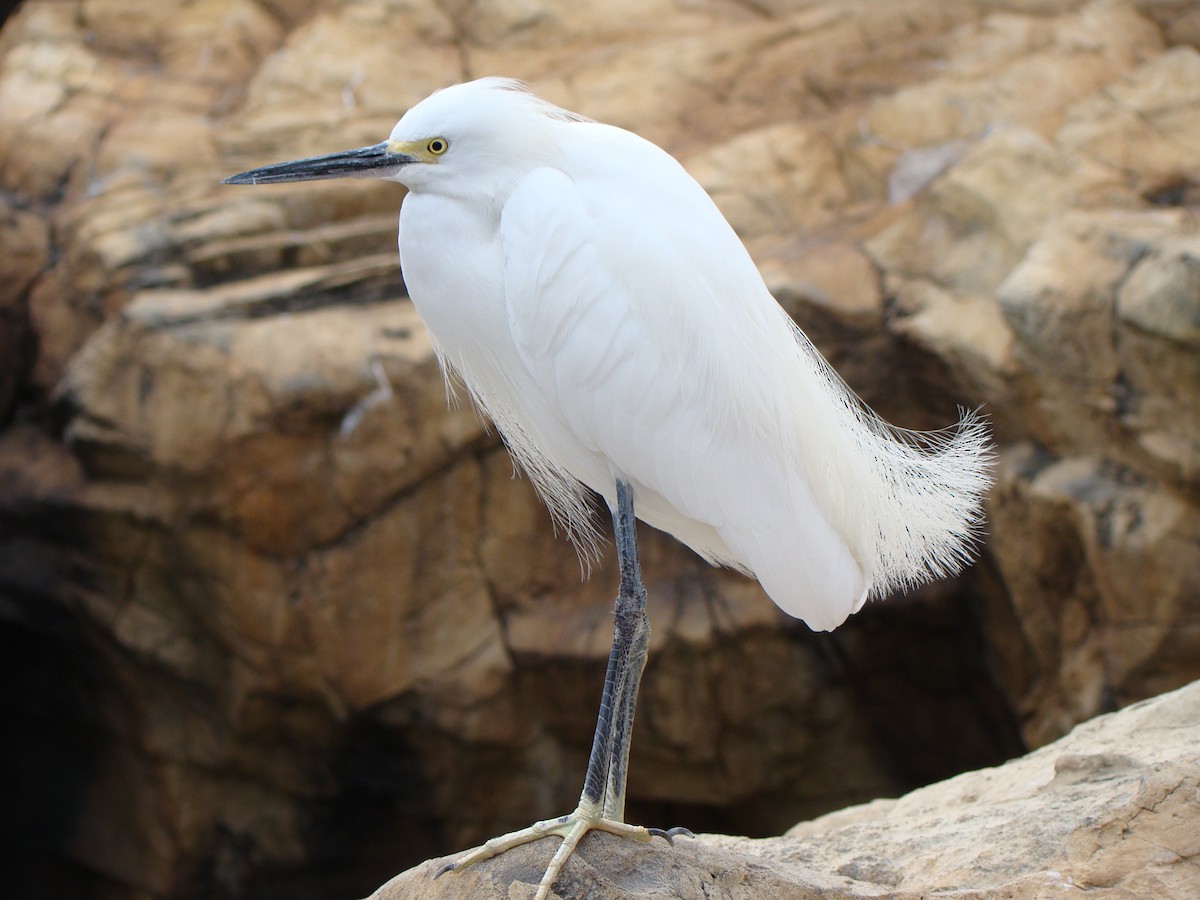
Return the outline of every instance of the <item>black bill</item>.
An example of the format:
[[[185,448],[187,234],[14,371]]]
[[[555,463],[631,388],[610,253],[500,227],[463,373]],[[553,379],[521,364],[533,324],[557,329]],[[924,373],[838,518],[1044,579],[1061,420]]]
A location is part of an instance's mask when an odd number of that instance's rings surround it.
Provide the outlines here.
[[[400,153],[389,152],[387,141],[375,145],[327,155],[268,165],[225,178],[222,183],[255,185],[341,178],[369,177],[374,178],[386,177],[404,165],[416,161],[415,157]]]

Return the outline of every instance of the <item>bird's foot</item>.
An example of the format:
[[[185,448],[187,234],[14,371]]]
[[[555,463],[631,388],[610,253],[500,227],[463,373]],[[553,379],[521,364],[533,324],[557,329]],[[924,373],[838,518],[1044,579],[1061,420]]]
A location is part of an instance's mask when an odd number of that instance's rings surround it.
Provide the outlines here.
[[[435,874],[435,878],[452,871],[459,871],[519,846],[552,835],[560,836],[563,840],[550,862],[541,880],[534,900],[547,900],[551,889],[563,867],[583,836],[590,830],[604,831],[623,837],[647,843],[655,836],[662,837],[672,844],[675,836],[684,835],[693,838],[692,832],[685,828],[660,829],[635,826],[602,817],[600,805],[582,802],[572,814],[537,822],[526,828],[491,839],[455,862],[446,864]]]

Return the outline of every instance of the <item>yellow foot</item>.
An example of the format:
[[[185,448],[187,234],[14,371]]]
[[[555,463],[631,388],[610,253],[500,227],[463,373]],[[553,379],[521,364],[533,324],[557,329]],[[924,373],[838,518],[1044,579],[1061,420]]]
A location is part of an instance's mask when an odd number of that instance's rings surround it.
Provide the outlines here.
[[[534,900],[547,900],[549,893],[561,870],[583,836],[590,830],[598,830],[648,843],[654,836],[664,837],[669,843],[678,835],[694,836],[687,828],[661,829],[630,825],[602,817],[599,805],[582,803],[573,813],[557,818],[536,822],[532,826],[491,839],[453,863],[446,864],[435,874],[435,878],[452,871],[458,871],[491,858],[515,847],[553,835],[561,836],[562,842],[550,862],[540,883]]]

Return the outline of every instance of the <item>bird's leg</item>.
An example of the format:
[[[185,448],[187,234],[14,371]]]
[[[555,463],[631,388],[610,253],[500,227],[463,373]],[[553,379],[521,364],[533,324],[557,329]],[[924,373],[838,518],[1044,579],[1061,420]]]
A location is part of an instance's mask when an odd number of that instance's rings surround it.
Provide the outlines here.
[[[641,574],[636,541],[636,522],[633,509],[632,490],[626,482],[617,483],[617,508],[614,512],[614,525],[619,571],[619,586],[614,612],[614,636],[588,772],[581,802],[601,803],[602,818],[623,822],[629,747],[638,692],[648,652],[650,627],[646,611],[646,594]],[[597,788],[603,786],[603,798]]]
[[[590,758],[578,807],[572,814],[539,822],[527,828],[492,839],[457,861],[443,867],[436,875],[473,865],[519,845],[553,834],[563,838],[540,883],[534,900],[545,900],[561,869],[585,833],[590,830],[600,830],[645,842],[657,835],[670,840],[678,834],[692,834],[687,829],[675,828],[668,830],[627,825],[623,821],[628,754],[638,690],[648,651],[650,630],[646,610],[646,596],[638,561],[632,489],[625,481],[617,481],[617,506],[613,513],[620,579],[614,611],[614,633]]]

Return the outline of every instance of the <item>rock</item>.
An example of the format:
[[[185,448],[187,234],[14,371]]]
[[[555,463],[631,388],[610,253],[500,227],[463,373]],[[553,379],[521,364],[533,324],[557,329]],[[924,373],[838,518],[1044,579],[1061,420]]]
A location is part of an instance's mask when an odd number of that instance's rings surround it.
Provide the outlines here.
[[[632,750],[630,816],[712,831],[773,835],[808,817],[986,766],[1054,740],[1085,719],[1200,678],[1200,589],[1193,560],[1200,537],[1200,381],[1196,352],[1197,63],[1194,9],[1182,2],[827,2],[578,4],[196,0],[186,3],[26,0],[0,35],[0,691],[12,751],[0,771],[1,823],[16,896],[360,896],[400,868],[562,811],[577,797],[607,650],[613,572],[604,560],[588,578],[493,435],[462,400],[453,407],[394,263],[398,187],[358,181],[236,190],[217,181],[249,165],[377,142],[407,105],[447,82],[492,71],[525,78],[550,99],[658,140],[699,176],[747,242],[770,288],[850,383],[886,417],[906,427],[944,427],[960,405],[985,409],[1002,445],[981,562],[962,578],[870,607],[833,635],[816,637],[781,617],[752,583],[712,569],[653,531],[641,535],[655,633]],[[690,846],[726,872],[742,872],[746,850],[712,840]],[[845,858],[848,873],[888,881],[884,861]],[[776,870],[758,867],[744,877],[771,895]],[[675,867],[655,845],[640,865]]]
[[[996,291],[1005,317],[1016,336],[1014,351],[1024,368],[1036,377],[1037,395],[1026,421],[1037,440],[1063,454],[1085,454],[1101,440],[1109,447],[1107,453],[1138,469],[1156,473],[1182,488],[1195,484],[1200,453],[1200,375],[1192,342],[1193,323],[1200,310],[1192,284],[1196,242],[1190,216],[1180,210],[1068,215],[1050,224]],[[1087,276],[1063,277],[1065,272],[1085,272]]]
[[[1200,291],[1200,243],[1190,234],[1181,244],[1151,251],[1151,256],[1138,262],[1121,288],[1118,297],[1117,314],[1120,319],[1150,335],[1189,347],[1200,347],[1200,317],[1193,299]]]
[[[717,897],[741,900],[769,897],[781,900],[806,900],[814,896],[842,900],[863,897],[913,897],[870,886],[853,884],[849,878],[812,871],[797,872],[731,839],[716,840],[705,834],[695,840],[679,839],[673,847],[627,843],[608,834],[594,833],[584,838],[550,896],[556,900],[627,898]],[[434,880],[439,861],[430,861],[399,875],[372,894],[369,900],[430,900],[434,898],[483,897],[532,898],[554,849],[551,841],[516,848],[499,858],[472,869]]]
[[[922,898],[1039,898],[1082,890],[1101,898],[1191,896],[1197,883],[1195,868],[1200,845],[1200,681],[1089,722],[1052,744],[998,767],[964,774],[899,797],[853,807],[795,826],[781,837],[757,840],[713,835],[641,844],[597,832],[585,837],[551,894],[560,898],[694,897],[753,898]],[[433,879],[442,860],[431,860],[394,878],[371,895],[371,900],[424,900],[464,896],[531,897],[557,842],[552,838],[521,847],[472,868]]]
[[[0,210],[0,243],[6,248],[2,260],[3,272],[0,276],[0,361],[0,422],[6,422],[14,408],[18,390],[24,379],[30,362],[27,296],[34,281],[47,264],[48,237],[45,222],[34,214],[5,205]]]
[[[1104,708],[1129,703],[1131,691],[1166,689],[1174,682],[1168,671],[1200,677],[1200,669],[1190,648],[1196,635],[1194,620],[1200,588],[1193,561],[1200,528],[1193,505],[1167,485],[1139,475],[1134,469],[1092,457],[1055,458],[1033,445],[1023,444],[1004,452],[989,513],[994,527],[1021,535],[996,550],[1019,624],[1012,630],[996,620],[992,632],[1003,650],[996,657],[1011,697],[1025,697],[1018,705],[1027,742],[1037,746]]]
[[[1195,178],[1194,153],[1188,150],[1188,144],[1200,129],[1200,112],[1184,85],[1200,76],[1200,55],[1194,47],[1174,48],[1147,62],[1113,85],[1111,90],[1084,98],[1070,109],[1056,136],[1063,145],[1124,173],[1144,195],[1152,195],[1168,186],[1187,182]]]

